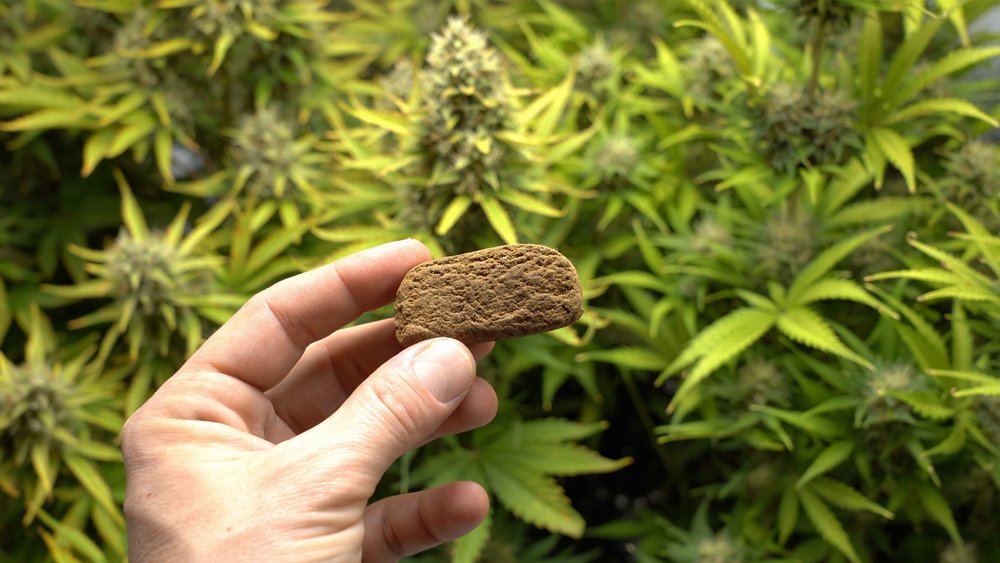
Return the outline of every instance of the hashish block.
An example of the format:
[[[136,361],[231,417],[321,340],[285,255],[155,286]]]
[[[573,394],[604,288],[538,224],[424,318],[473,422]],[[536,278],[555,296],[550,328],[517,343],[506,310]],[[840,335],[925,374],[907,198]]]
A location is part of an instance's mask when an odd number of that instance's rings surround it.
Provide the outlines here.
[[[451,337],[468,344],[518,337],[551,330],[572,324],[583,314],[582,292],[577,272],[571,262],[556,250],[545,246],[532,244],[518,244],[496,247],[448,257],[418,265],[406,274],[397,292],[395,323],[397,339],[405,346],[434,337]]]

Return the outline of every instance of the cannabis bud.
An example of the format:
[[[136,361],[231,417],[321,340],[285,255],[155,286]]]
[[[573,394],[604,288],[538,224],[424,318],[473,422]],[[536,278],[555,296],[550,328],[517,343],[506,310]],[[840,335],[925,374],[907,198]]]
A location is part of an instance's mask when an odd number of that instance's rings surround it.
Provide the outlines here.
[[[423,121],[422,143],[431,158],[433,170],[430,177],[442,179],[437,185],[447,185],[453,193],[475,194],[489,187],[497,189],[497,171],[506,154],[495,135],[506,128],[509,114],[509,104],[505,90],[500,56],[488,43],[484,33],[471,27],[465,18],[451,18],[441,33],[435,34],[426,60],[428,69],[423,73],[425,84],[425,117]]]
[[[946,154],[944,164],[948,176],[943,182],[949,189],[948,196],[957,203],[963,203],[965,199],[982,198],[995,198],[1000,192],[1000,147],[977,140],[973,140]]]
[[[774,362],[759,358],[751,358],[738,370],[738,386],[744,399],[748,405],[786,405],[789,398],[789,387],[785,376]]]
[[[733,234],[729,228],[722,224],[712,217],[703,217],[695,223],[692,244],[692,250],[698,254],[709,255],[715,254],[718,250],[731,247],[733,242]]]
[[[402,59],[396,63],[390,71],[380,79],[380,83],[385,93],[391,98],[405,100],[409,98],[416,82],[417,74],[417,70],[409,59]]]
[[[865,400],[863,406],[864,411],[860,421],[863,427],[895,421],[913,422],[912,410],[904,401],[892,396],[892,392],[901,392],[918,391],[927,387],[925,377],[920,374],[912,364],[895,362],[878,365],[875,370],[870,373],[868,381],[864,389]]]
[[[697,98],[705,99],[714,97],[718,86],[732,79],[737,76],[729,54],[719,40],[713,36],[709,35],[691,42],[685,61],[688,74],[688,89]]]
[[[153,314],[158,306],[167,300],[177,280],[177,274],[174,270],[176,249],[165,243],[162,233],[151,232],[145,240],[137,240],[124,230],[119,233],[114,244],[108,249],[106,265],[107,277],[112,283],[112,291],[120,297],[135,297],[140,305],[142,314]]]
[[[49,366],[25,364],[21,366],[9,366],[9,370],[0,377],[0,412],[4,412],[5,426],[0,427],[0,443],[5,451],[16,453],[24,444],[45,443],[51,439],[53,431],[63,425],[67,416],[64,406],[67,398],[74,396],[74,389],[70,382],[58,377]]]
[[[633,171],[638,163],[640,154],[639,149],[635,141],[627,135],[621,134],[611,134],[596,145],[596,148],[592,155],[592,162],[603,178],[610,180],[616,178],[627,178]]]
[[[758,263],[769,278],[777,278],[784,282],[790,282],[804,266],[810,262],[816,254],[819,243],[819,234],[817,226],[813,218],[801,210],[787,213],[777,213],[764,226],[755,247]]]
[[[745,559],[740,549],[729,537],[725,532],[719,532],[711,536],[700,541],[697,547],[697,557],[696,561],[699,563],[740,563]]]
[[[284,197],[289,172],[292,168],[308,150],[308,146],[297,143],[296,133],[293,127],[275,109],[263,108],[243,118],[238,127],[232,134],[231,156],[237,168],[251,172],[247,185],[247,189],[258,196],[280,198]]]
[[[763,103],[758,111],[758,136],[763,154],[774,168],[786,172],[792,172],[800,166],[812,166],[824,164],[835,164],[843,162],[851,148],[858,149],[863,145],[854,125],[856,104],[846,95],[839,91],[820,90],[811,96],[798,86],[787,84],[777,84],[765,95]]]
[[[599,39],[579,52],[576,57],[577,71],[576,87],[586,92],[593,92],[597,89],[599,84],[613,74],[618,64],[603,39]]]

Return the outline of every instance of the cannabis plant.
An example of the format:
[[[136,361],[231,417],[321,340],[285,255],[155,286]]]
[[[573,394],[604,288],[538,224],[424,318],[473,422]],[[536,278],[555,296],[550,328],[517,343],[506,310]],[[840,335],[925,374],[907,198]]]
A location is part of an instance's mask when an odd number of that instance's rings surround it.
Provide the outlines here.
[[[414,557],[418,562],[455,561],[991,561],[1000,558],[995,522],[1000,495],[999,327],[1000,241],[997,41],[985,16],[998,2],[833,0],[515,1],[220,0],[31,0],[0,6],[0,394],[0,560],[117,560],[126,557],[122,517],[123,471],[115,440],[123,421],[246,299],[279,279],[382,242],[415,236],[438,256],[515,241],[553,245],[573,261],[581,279],[587,311],[574,327],[498,344],[479,370],[497,391],[501,416],[488,427],[425,445],[396,463],[378,490],[387,495],[461,478],[481,482],[493,500],[488,521],[459,542]],[[361,320],[388,317],[388,307]]]

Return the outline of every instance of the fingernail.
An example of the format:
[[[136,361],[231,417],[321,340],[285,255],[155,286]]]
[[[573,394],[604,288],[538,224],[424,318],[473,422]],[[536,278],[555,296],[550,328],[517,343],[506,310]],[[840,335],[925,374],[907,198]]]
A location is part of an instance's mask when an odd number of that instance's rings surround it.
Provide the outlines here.
[[[470,359],[470,353],[464,345],[452,339],[440,338],[428,342],[415,355],[412,365],[414,373],[440,402],[445,403],[451,402],[466,392],[471,385],[472,379],[470,372],[474,370],[474,364]]]

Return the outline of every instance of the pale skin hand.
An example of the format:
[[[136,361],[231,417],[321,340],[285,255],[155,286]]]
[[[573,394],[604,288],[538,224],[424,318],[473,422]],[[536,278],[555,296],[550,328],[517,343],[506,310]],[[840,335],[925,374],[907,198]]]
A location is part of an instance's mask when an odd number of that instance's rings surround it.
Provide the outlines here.
[[[468,348],[453,339],[430,340],[403,350],[396,340],[391,319],[339,330],[362,313],[389,303],[406,271],[431,257],[423,244],[411,240],[384,245],[281,282],[254,297],[216,333],[127,421],[122,435],[127,481],[125,506],[130,558],[134,561],[310,561],[391,562],[466,534],[486,516],[489,498],[478,484],[463,482],[368,503],[382,475],[397,457],[436,437],[486,425],[496,413],[497,399],[491,386],[475,375],[475,359],[488,353],[491,344]]]

